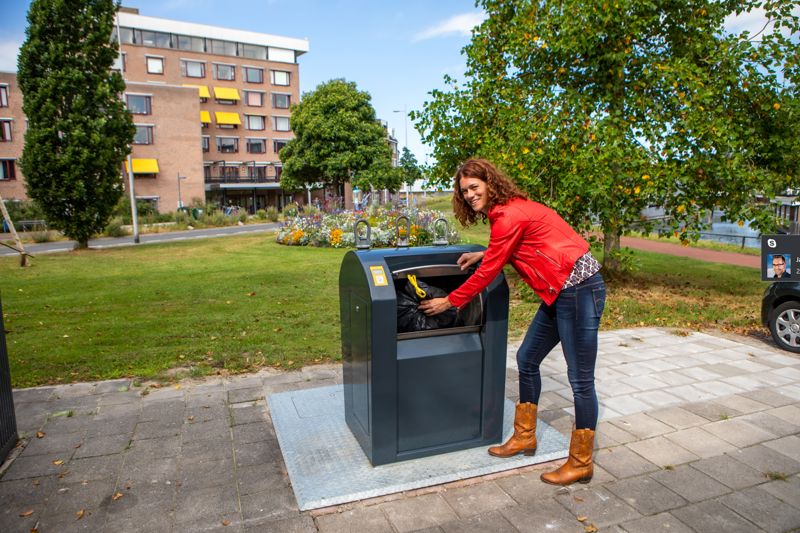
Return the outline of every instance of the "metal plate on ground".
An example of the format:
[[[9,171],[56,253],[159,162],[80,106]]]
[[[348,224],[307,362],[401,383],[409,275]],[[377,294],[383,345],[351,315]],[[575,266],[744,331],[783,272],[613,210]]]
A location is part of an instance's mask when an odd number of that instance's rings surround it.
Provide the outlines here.
[[[479,476],[567,457],[568,442],[566,437],[540,420],[537,427],[538,450],[534,456],[519,455],[508,459],[500,459],[489,455],[484,446],[470,449],[373,467],[346,425],[342,384],[326,387],[277,393],[268,397],[270,413],[299,508],[303,511]],[[510,436],[513,430],[514,403],[507,399],[504,410],[504,440]]]

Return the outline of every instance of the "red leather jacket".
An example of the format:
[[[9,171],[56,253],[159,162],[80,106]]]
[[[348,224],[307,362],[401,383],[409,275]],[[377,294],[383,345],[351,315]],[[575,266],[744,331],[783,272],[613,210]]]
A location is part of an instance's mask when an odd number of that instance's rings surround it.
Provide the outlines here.
[[[460,307],[467,303],[489,285],[506,263],[510,262],[523,279],[547,305],[552,304],[569,276],[576,261],[589,250],[589,243],[577,233],[553,210],[539,203],[521,198],[514,198],[505,204],[492,207],[488,213],[490,224],[490,242],[480,265],[473,275],[457,289],[449,294],[448,299],[453,306]]]

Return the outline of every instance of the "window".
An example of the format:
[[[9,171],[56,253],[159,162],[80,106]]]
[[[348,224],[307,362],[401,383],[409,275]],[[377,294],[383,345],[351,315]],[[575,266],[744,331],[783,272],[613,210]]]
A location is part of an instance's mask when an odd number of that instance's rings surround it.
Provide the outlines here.
[[[291,95],[287,94],[272,93],[272,102],[273,108],[284,109],[289,109],[291,104]]]
[[[9,119],[0,119],[0,142],[10,142],[12,139],[12,121]]]
[[[266,153],[266,139],[246,139],[246,149],[248,153]]]
[[[280,150],[288,144],[288,140],[274,140],[273,143],[273,147],[275,154],[279,154]]]
[[[136,133],[134,137],[133,144],[141,144],[148,145],[153,143],[153,125],[135,125]]]
[[[210,150],[210,137],[208,136],[203,136],[201,137],[202,141],[202,151],[205,152],[209,152]]]
[[[204,174],[204,178],[206,181],[212,177],[212,170],[210,165],[204,165],[203,170]]]
[[[238,153],[238,137],[217,137],[216,140],[217,148],[218,152],[223,153]]]
[[[203,37],[194,37],[181,35],[177,35],[177,40],[178,48],[182,50],[186,50],[198,52],[205,52],[205,43]]]
[[[251,178],[265,180],[267,176],[267,166],[263,165],[252,165],[247,167],[248,178]]]
[[[263,93],[255,91],[244,91],[245,100],[246,106],[263,107]]]
[[[199,61],[181,60],[181,73],[183,76],[195,78],[205,78],[205,63]]]
[[[160,57],[147,56],[146,58],[147,72],[150,74],[164,74],[164,58]]]
[[[120,52],[117,57],[112,66],[111,69],[121,72],[126,72],[126,53]]]
[[[249,67],[242,67],[244,75],[245,81],[249,83],[263,83],[263,69],[259,68]]]
[[[221,177],[229,179],[239,179],[239,167],[231,165],[224,165],[219,168]]]
[[[289,117],[273,117],[274,123],[274,128],[273,126],[274,131],[290,131],[290,124]]]
[[[252,130],[265,130],[265,117],[258,115],[245,115],[246,125],[247,129]]]
[[[235,80],[235,66],[226,64],[214,64],[215,70],[215,79],[232,81]]]
[[[134,33],[133,29],[129,28],[122,27],[119,34],[121,43],[128,44],[134,44]],[[115,40],[116,34],[116,27],[112,33],[112,41]]]
[[[127,109],[133,114],[138,114],[147,115],[151,114],[151,96],[145,95],[134,95],[128,94],[126,97]]]
[[[275,178],[276,180],[280,180],[281,175],[282,171],[282,166],[280,165],[276,165],[275,168]]]
[[[237,50],[236,43],[234,42],[218,40],[213,39],[209,39],[210,46],[209,47],[209,51],[213,54],[220,55],[237,56]]]
[[[267,59],[267,48],[263,46],[244,44],[240,44],[240,54],[241,56],[254,59],[265,60]]]
[[[15,180],[15,159],[0,159],[0,181],[5,180]]]
[[[144,30],[134,30],[134,38],[135,44],[163,48],[171,48],[170,34],[168,33]]]
[[[0,85],[0,107],[7,107],[9,106],[8,99],[8,85]]]
[[[271,77],[271,82],[273,85],[286,86],[290,85],[290,73],[285,71],[279,71],[273,70],[270,71]]]

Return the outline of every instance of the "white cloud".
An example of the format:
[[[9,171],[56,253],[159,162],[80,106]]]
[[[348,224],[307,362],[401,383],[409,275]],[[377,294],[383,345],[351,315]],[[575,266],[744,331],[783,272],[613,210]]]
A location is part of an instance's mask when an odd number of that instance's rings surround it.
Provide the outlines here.
[[[756,8],[751,11],[742,13],[738,15],[731,15],[726,18],[724,22],[725,31],[731,34],[738,34],[744,31],[748,31],[751,36],[759,32],[763,29],[764,33],[770,33],[775,30],[772,22],[767,25],[768,21],[764,9],[760,8]],[[800,15],[800,5],[791,11],[794,16]],[[788,30],[783,27],[782,32],[788,36]]]
[[[13,72],[17,72],[17,58],[22,41],[4,40],[0,42],[0,71]]]
[[[469,36],[473,28],[483,22],[486,18],[486,13],[467,13],[454,16],[441,22],[438,24],[425,29],[415,35],[412,41],[416,42],[456,34]]]

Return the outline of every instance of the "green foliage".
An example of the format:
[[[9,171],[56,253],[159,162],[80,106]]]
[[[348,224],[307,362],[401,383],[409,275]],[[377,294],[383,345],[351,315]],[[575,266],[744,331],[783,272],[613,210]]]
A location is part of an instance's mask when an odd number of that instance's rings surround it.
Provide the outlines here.
[[[266,210],[266,215],[267,219],[271,222],[277,222],[279,218],[279,212],[275,206],[268,206]]]
[[[103,234],[108,237],[121,237],[129,235],[129,233],[127,229],[123,227],[123,219],[120,217],[113,217],[109,222],[104,229]]]
[[[358,90],[355,83],[338,78],[321,84],[314,90],[304,94],[300,103],[292,107],[291,126],[295,136],[280,152],[283,168],[281,179],[281,187],[286,190],[297,190],[308,184],[321,183],[337,186],[349,181],[365,190],[371,188],[397,190],[401,182],[400,172],[391,166],[391,150],[387,142],[386,133],[376,118],[369,93]]]
[[[267,212],[263,209],[258,209],[256,212],[256,218],[261,221],[263,221],[267,219]]]
[[[18,79],[24,98],[23,109],[28,120],[24,151],[20,163],[26,179],[28,193],[42,208],[50,225],[78,242],[79,247],[86,247],[90,237],[104,228],[122,191],[120,175],[121,163],[128,152],[135,130],[130,117],[119,97],[126,87],[120,74],[110,70],[118,55],[118,45],[110,40],[117,4],[112,0],[34,0],[29,7],[27,35],[19,54]]]
[[[5,200],[5,207],[16,228],[19,221],[26,220],[46,220],[46,216],[44,210],[41,209],[37,203],[31,200],[17,201]]]
[[[774,222],[767,204],[757,201],[757,194],[769,197],[791,185],[797,186],[800,167],[800,139],[793,131],[800,115],[798,92],[800,73],[796,42],[800,25],[792,0],[703,1],[575,0],[518,1],[478,0],[488,17],[475,31],[471,42],[464,50],[468,66],[464,83],[447,77],[448,91],[433,90],[430,102],[412,116],[426,143],[434,145],[434,177],[441,183],[448,183],[457,165],[470,156],[483,156],[497,163],[534,198],[552,206],[577,228],[587,230],[599,222],[604,234],[606,251],[619,248],[619,236],[639,221],[643,207],[663,205],[670,222],[665,232],[676,232],[685,241],[697,238],[704,223],[702,213],[719,206],[731,221],[748,220],[758,229],[769,230]],[[734,35],[723,32],[723,21],[731,14],[751,11],[761,5],[780,31]]]
[[[414,184],[418,180],[423,179],[423,173],[417,160],[413,153],[406,147],[404,147],[399,162],[399,167],[403,173],[402,182],[410,186]]]

